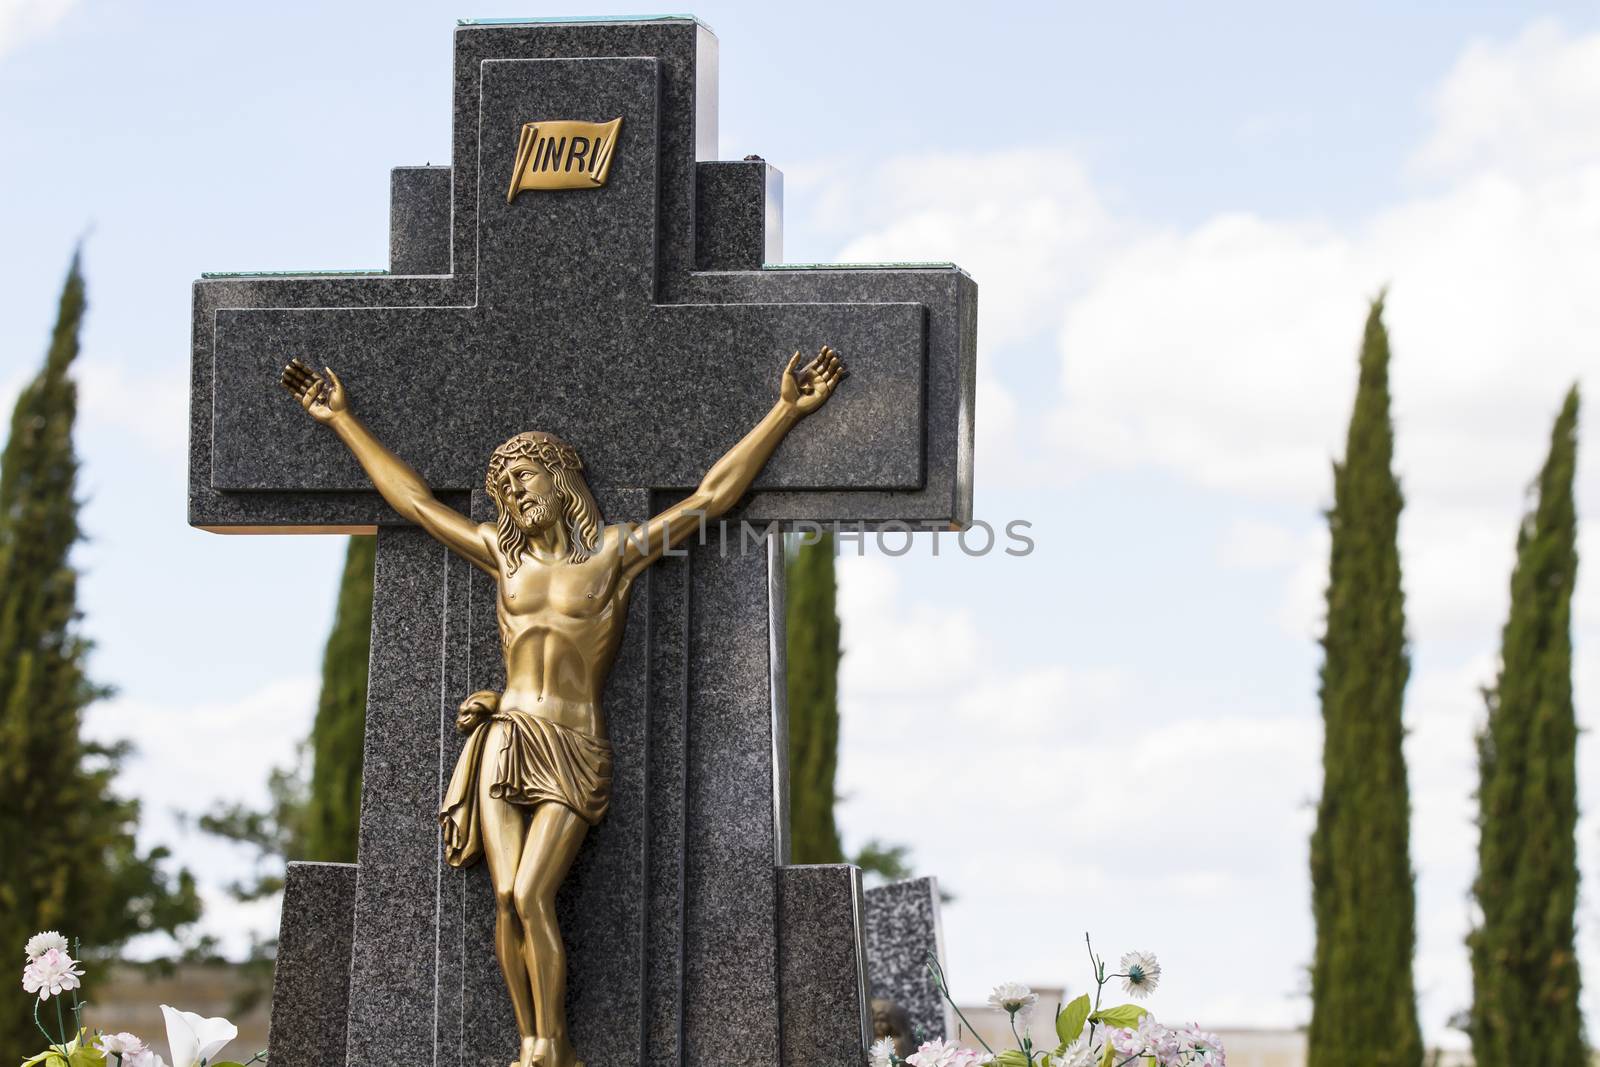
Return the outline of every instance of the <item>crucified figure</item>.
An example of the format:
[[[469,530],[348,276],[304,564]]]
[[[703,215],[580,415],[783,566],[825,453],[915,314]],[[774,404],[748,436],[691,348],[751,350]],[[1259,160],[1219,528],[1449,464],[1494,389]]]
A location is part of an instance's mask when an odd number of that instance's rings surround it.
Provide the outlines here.
[[[484,485],[497,510],[496,522],[477,524],[437,500],[418,473],[376,439],[350,408],[345,388],[331,368],[319,374],[296,358],[283,370],[282,382],[315,420],[330,427],[350,449],[384,499],[403,517],[494,578],[506,685],[503,692],[476,692],[461,705],[456,727],[469,735],[439,812],[448,862],[459,868],[486,857],[496,901],[496,953],[505,977],[520,1037],[520,1053],[510,1067],[582,1067],[568,1038],[566,1014],[566,955],[555,914],[555,897],[588,829],[602,819],[609,801],[612,760],[600,695],[620,642],[634,580],[667,550],[737,503],[792,426],[825,403],[845,372],[837,353],[826,346],[803,368],[797,351],[782,374],[778,401],[752,430],[714,464],[693,494],[638,527],[603,524],[574,449],[553,435],[536,431],[517,434],[494,451]]]

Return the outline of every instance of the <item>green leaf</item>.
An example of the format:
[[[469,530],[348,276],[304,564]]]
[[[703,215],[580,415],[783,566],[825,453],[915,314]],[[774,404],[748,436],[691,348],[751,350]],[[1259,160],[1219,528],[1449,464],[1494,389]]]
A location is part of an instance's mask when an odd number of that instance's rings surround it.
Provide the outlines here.
[[[1113,1045],[1108,1038],[1105,1044],[1103,1055],[1100,1062],[1100,1067],[1114,1067],[1116,1053]]]
[[[1111,1008],[1108,1008],[1094,1014],[1094,1019],[1111,1027],[1135,1029],[1143,1017],[1148,1014],[1147,1010],[1131,1003]]]
[[[1058,1038],[1065,1046],[1078,1038],[1091,1011],[1091,1003],[1088,995],[1084,994],[1069,1003],[1056,1014],[1055,1027]]]
[[[1025,1053],[1018,1049],[1008,1049],[998,1054],[993,1062],[998,1067],[1029,1067],[1029,1061]]]
[[[70,1067],[104,1067],[105,1061],[104,1054],[92,1047],[82,1046],[72,1050],[70,1058],[67,1062]]]
[[[65,1067],[67,1062],[56,1049],[48,1049],[22,1062],[21,1067]]]

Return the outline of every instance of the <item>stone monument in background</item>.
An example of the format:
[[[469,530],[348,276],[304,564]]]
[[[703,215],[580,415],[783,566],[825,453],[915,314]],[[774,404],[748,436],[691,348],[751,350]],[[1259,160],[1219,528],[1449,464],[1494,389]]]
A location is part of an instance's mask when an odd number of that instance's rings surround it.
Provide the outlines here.
[[[417,1064],[504,1067],[515,1031],[492,943],[495,903],[484,871],[448,867],[434,815],[462,742],[454,727],[457,702],[473,691],[502,688],[491,581],[397,518],[339,444],[283,399],[276,377],[289,356],[336,365],[358,395],[364,420],[450,504],[479,522],[493,517],[480,483],[489,452],[515,432],[539,427],[574,443],[608,521],[640,521],[680,498],[772,401],[773,373],[795,349],[838,348],[852,369],[848,385],[783,443],[739,507],[726,544],[714,536],[646,572],[605,692],[614,757],[611,813],[587,838],[557,902],[570,958],[569,1027],[590,1067],[859,1064],[869,1029],[868,907],[855,867],[787,864],[781,555],[775,537],[742,532],[795,521],[962,523],[970,520],[976,285],[955,266],[780,266],[781,175],[762,161],[716,162],[716,37],[690,17],[620,21],[465,22],[455,32],[453,165],[394,171],[389,271],[292,275],[206,274],[194,290],[189,522],[221,532],[374,532],[379,536],[358,864],[291,864],[285,897],[270,1046],[274,1067]],[[937,890],[925,883],[891,912],[922,917],[889,937],[937,948]],[[541,145],[527,126],[562,122],[584,131],[585,151]],[[892,981],[920,994],[900,959]],[[906,1007],[913,1018],[938,1019],[926,1004]]]

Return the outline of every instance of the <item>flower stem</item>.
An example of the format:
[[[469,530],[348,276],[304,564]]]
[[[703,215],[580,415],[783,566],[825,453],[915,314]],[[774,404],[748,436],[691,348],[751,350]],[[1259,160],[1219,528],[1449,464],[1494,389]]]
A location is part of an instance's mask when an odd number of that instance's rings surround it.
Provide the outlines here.
[[[70,1059],[67,1052],[67,1043],[65,1035],[65,1025],[61,1005],[61,999],[59,995],[56,998],[56,1008],[58,1023],[62,1037],[62,1054],[64,1058]]]
[[[929,951],[928,956],[928,968],[934,980],[936,987],[949,1004],[966,1027],[991,1056],[995,1055],[993,1050],[971,1024],[949,993],[942,970],[935,956]]]
[[[1009,1013],[1009,1018],[1014,1037],[1017,1041],[1019,1050],[1024,1052],[1030,1066],[1033,1061],[1030,1043],[1026,1043],[1017,1030],[1016,1021],[1017,1012],[1013,1011]]]
[[[57,1039],[51,1035],[40,1020],[39,1015],[39,1011],[42,1001],[36,1000],[33,1012],[33,1016],[36,1026],[47,1040],[47,1044],[51,1047],[63,1050],[63,1056],[65,1056],[64,1045],[59,1045]]]

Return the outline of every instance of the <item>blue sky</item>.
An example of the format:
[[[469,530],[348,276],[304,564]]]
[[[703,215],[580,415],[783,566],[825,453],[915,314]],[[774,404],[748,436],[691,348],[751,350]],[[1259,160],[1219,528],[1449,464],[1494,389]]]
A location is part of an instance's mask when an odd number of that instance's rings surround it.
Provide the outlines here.
[[[1469,995],[1465,955],[1476,686],[1491,679],[1517,517],[1563,389],[1596,365],[1600,328],[1600,9],[1591,4],[1219,5],[755,5],[708,3],[695,10],[721,38],[721,156],[761,153],[786,172],[787,260],[955,259],[981,283],[978,514],[1033,521],[1039,550],[1025,559],[871,555],[840,564],[847,655],[841,816],[848,841],[903,840],[959,897],[945,915],[954,983],[969,997],[1002,980],[1081,983],[1077,938],[1088,928],[1106,950],[1156,949],[1169,973],[1155,1010],[1220,1024],[1292,1024],[1306,1017],[1302,974],[1312,946],[1304,850],[1319,773],[1315,638],[1325,549],[1320,516],[1349,403],[1364,300],[1390,284],[1400,471],[1410,500],[1403,532],[1415,669],[1408,704],[1420,902],[1418,976],[1425,1025],[1434,1038]],[[98,641],[93,669],[120,694],[93,714],[94,730],[141,744],[124,783],[146,801],[149,836],[169,841],[215,891],[240,857],[180,830],[171,813],[253,796],[307,728],[342,543],[326,538],[216,538],[184,526],[189,283],[203,270],[381,267],[386,260],[388,168],[448,159],[450,34],[455,17],[605,13],[603,6],[453,8],[421,3],[248,6],[0,0],[0,292],[0,402],[7,402],[40,358],[70,247],[85,232],[90,305],[82,369],[87,631]],[[213,895],[211,927],[236,945],[274,918]],[[1583,573],[1576,621],[1581,662],[1600,638],[1600,582]],[[1581,913],[1584,963],[1600,966],[1600,927],[1590,893]],[[1599,872],[1600,827],[1586,820],[1581,843],[1589,885]],[[1579,664],[1580,715],[1588,726],[1600,676]],[[1579,503],[1593,517],[1600,483],[1585,463]]]

